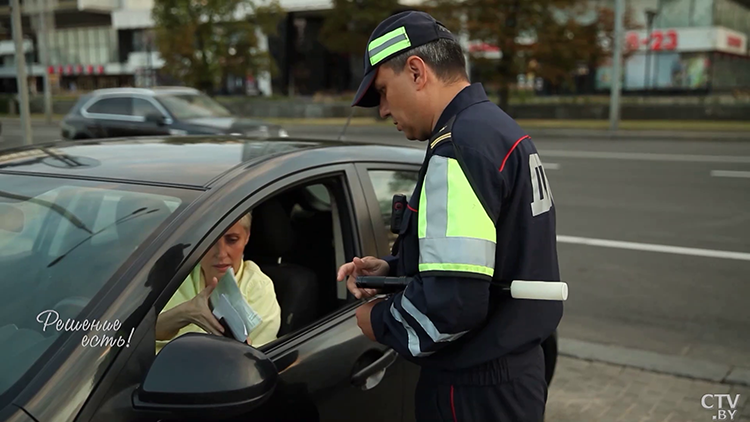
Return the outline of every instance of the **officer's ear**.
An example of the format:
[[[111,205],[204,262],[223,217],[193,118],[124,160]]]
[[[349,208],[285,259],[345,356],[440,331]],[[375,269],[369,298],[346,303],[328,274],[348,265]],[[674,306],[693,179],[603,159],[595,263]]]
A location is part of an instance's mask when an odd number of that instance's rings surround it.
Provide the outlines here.
[[[406,68],[412,81],[417,85],[417,88],[421,88],[426,82],[427,71],[427,67],[424,61],[419,57],[415,55],[410,57],[407,59]]]

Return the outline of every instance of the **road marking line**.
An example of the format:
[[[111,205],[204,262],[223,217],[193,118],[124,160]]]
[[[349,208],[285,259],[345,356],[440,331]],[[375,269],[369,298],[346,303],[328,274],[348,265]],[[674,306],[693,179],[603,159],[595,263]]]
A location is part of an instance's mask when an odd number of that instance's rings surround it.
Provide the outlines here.
[[[590,238],[572,236],[558,235],[556,241],[563,243],[578,244],[614,248],[667,253],[718,258],[750,261],[750,253],[716,250],[653,244],[611,240]]]
[[[699,162],[714,163],[735,163],[750,164],[750,156],[727,156],[705,155],[673,154],[647,153],[611,152],[597,151],[580,151],[558,150],[547,150],[541,149],[540,154],[542,158],[547,157],[582,158],[605,159],[628,160],[653,161]]]
[[[556,163],[543,163],[543,168],[546,170],[557,170],[560,168],[560,164]]]
[[[715,177],[724,177],[745,178],[750,178],[750,171],[737,171],[717,170],[713,170],[710,172],[710,176]]]

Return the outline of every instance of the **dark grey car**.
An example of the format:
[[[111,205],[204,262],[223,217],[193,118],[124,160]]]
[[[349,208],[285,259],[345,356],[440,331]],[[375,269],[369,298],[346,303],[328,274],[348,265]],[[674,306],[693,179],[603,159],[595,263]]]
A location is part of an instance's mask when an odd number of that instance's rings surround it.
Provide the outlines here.
[[[163,138],[69,141],[0,152],[0,267],[3,271],[0,316],[0,421],[25,422],[218,420],[234,414],[242,421],[411,421],[418,368],[385,346],[367,339],[356,325],[355,312],[360,304],[336,278],[337,267],[357,256],[388,254],[395,236],[388,230],[392,195],[412,192],[424,152],[413,148],[289,140],[263,140],[232,137],[172,137]],[[215,240],[251,208],[254,212],[251,236],[244,255],[258,264],[273,281],[283,318],[277,340],[256,348],[222,337],[191,333],[173,340],[155,357],[155,318]],[[67,326],[67,320],[119,323],[108,330]],[[557,354],[555,336],[544,342],[550,380]]]
[[[159,87],[150,89],[136,88],[124,88],[102,89],[82,96],[61,122],[61,134],[63,139],[88,139],[147,136],[190,135],[222,135],[220,134],[260,137],[287,137],[287,133],[281,126],[260,120],[235,116],[226,108],[208,96],[193,88],[179,87]]]

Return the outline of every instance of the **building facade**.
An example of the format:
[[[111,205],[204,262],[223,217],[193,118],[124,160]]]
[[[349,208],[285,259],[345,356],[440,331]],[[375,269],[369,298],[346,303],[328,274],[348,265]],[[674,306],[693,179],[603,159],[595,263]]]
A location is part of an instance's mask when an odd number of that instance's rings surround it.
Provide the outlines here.
[[[126,64],[120,61],[117,31],[112,25],[111,13],[120,6],[118,0],[47,0],[47,14],[41,15],[38,7],[39,1],[21,0],[22,27],[30,89],[33,93],[42,91],[42,78],[45,73],[49,75],[52,88],[56,93],[116,86],[131,83],[132,75]],[[2,39],[0,43],[0,89],[6,93],[17,93],[16,82],[15,46],[13,42],[11,29],[11,12],[8,0],[1,0],[0,5],[0,35]],[[47,23],[49,66],[43,66],[39,59],[39,29],[41,16],[45,16]]]
[[[622,87],[624,93],[689,94],[727,93],[750,90],[750,53],[748,42],[750,35],[750,0],[658,0],[650,2],[644,2],[636,13],[642,17],[642,29],[626,32],[626,49],[628,56],[624,63]],[[609,90],[611,85],[611,62],[597,69],[596,89],[602,91]]]
[[[72,94],[103,88],[128,86],[145,87],[160,84],[159,70],[164,64],[154,44],[153,29],[154,24],[151,15],[154,0],[20,0],[25,54],[31,94],[41,93],[43,89],[43,75],[48,73],[53,94]],[[15,47],[12,37],[9,0],[0,0],[0,93],[17,93]],[[37,5],[39,1],[47,1],[47,40],[49,63],[45,67],[40,60],[40,14]],[[270,78],[261,75],[255,79],[261,88],[267,86],[266,93],[271,94]],[[231,82],[236,85],[234,78]]]
[[[154,45],[152,10],[154,0],[20,0],[22,5],[22,21],[27,68],[32,94],[42,91],[42,76],[47,72],[54,93],[73,93],[106,87],[129,86],[149,86],[166,82],[158,76],[163,63]],[[750,33],[750,0],[628,0],[627,4],[637,24],[644,28],[626,33],[627,56],[623,67],[623,93],[708,93],[750,89],[750,59],[748,48]],[[356,90],[363,68],[361,55],[340,54],[329,51],[318,39],[326,12],[332,8],[332,0],[280,0],[286,14],[274,36],[259,35],[261,46],[272,54],[279,71],[277,75],[230,75],[222,93],[245,95],[249,94],[310,96],[320,93],[334,94]],[[0,0],[0,93],[16,93],[15,47],[12,39],[9,0]],[[611,85],[611,63],[605,63],[597,68],[582,67],[577,72],[571,94],[607,93]],[[48,2],[48,29],[49,67],[39,62],[39,14],[30,6],[40,1]],[[498,47],[464,40],[464,47],[474,55],[497,61],[503,53]],[[518,76],[518,86],[540,94],[549,94],[544,82],[528,73]],[[418,6],[421,0],[401,0],[404,8]],[[615,0],[590,0],[595,4],[613,7]]]

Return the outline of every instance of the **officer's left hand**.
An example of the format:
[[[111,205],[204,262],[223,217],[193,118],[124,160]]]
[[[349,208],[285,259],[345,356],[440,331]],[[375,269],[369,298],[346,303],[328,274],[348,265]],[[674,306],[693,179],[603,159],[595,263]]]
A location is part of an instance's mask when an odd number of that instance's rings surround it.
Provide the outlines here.
[[[385,299],[377,299],[372,301],[371,301],[364,304],[359,307],[356,312],[357,323],[359,327],[362,331],[364,335],[368,338],[373,341],[377,341],[372,328],[370,316],[372,308],[378,303]]]
[[[347,288],[357,299],[368,298],[379,294],[379,289],[360,288],[356,287],[356,277],[361,275],[364,276],[387,276],[390,269],[389,265],[385,260],[370,256],[360,258],[355,256],[352,261],[341,266],[338,271],[337,280],[342,281],[346,278]]]

